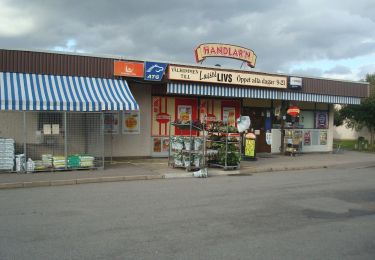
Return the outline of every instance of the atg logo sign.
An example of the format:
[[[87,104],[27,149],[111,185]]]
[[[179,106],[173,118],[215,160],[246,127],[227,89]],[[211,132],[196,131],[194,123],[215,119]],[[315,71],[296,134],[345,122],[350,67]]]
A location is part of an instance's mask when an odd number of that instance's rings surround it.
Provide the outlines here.
[[[154,81],[161,81],[166,69],[167,65],[166,63],[152,62],[145,62],[145,74],[144,78],[145,80]]]

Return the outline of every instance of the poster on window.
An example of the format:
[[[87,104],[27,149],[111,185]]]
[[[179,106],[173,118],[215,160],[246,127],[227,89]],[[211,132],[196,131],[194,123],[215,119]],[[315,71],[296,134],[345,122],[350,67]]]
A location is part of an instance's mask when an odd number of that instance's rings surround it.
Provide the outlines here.
[[[124,111],[123,118],[123,128],[122,133],[125,134],[139,134],[140,132],[140,118],[139,111]]]
[[[178,118],[181,122],[182,123],[189,123],[191,120],[192,110],[192,106],[186,105],[178,105]]]
[[[320,145],[327,145],[327,131],[320,131]]]
[[[235,122],[236,120],[235,115],[236,117],[235,111],[235,107],[223,107],[223,122],[227,123],[228,125],[235,126]]]
[[[316,112],[315,117],[315,128],[320,129],[327,129],[328,127],[328,112]]]
[[[119,114],[117,113],[104,113],[104,133],[107,134],[118,134],[119,132]]]
[[[310,131],[306,131],[305,133],[304,131],[304,146],[310,146],[311,144],[311,133]]]
[[[151,155],[154,157],[167,157],[169,152],[169,137],[153,137],[152,140],[152,148]]]

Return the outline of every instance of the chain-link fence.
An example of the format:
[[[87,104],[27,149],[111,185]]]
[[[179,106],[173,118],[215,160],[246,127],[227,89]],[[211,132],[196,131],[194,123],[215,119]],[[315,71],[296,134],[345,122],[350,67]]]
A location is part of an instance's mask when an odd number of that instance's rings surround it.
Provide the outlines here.
[[[53,171],[79,169],[104,168],[104,146],[103,123],[103,113],[55,112],[36,111],[30,112],[14,112],[2,111],[0,114],[0,171],[30,172],[43,171]]]

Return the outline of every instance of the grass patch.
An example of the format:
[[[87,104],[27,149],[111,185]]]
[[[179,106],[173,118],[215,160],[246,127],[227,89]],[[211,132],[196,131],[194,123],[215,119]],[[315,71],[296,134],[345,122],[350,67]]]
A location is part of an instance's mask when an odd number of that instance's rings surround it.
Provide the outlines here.
[[[366,152],[375,152],[375,146],[371,146],[371,145],[367,143],[367,145],[360,144],[359,145],[357,140],[342,140],[334,139],[333,142],[333,147],[335,148],[340,146],[340,149],[351,150],[361,151]]]
[[[357,140],[340,140],[334,139],[333,142],[334,147],[338,147],[340,144],[341,149],[351,150],[355,150],[356,144],[357,144]]]

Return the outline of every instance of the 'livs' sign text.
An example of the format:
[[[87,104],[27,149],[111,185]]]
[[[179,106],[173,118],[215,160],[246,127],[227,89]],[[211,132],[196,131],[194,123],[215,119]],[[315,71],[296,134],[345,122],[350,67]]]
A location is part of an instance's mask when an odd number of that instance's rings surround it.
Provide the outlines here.
[[[169,80],[177,80],[190,81],[212,83],[229,84],[236,85],[251,86],[260,87],[283,88],[287,88],[287,77],[283,76],[278,76],[258,74],[249,73],[241,72],[236,72],[223,70],[205,69],[190,67],[179,66],[169,65]]]

